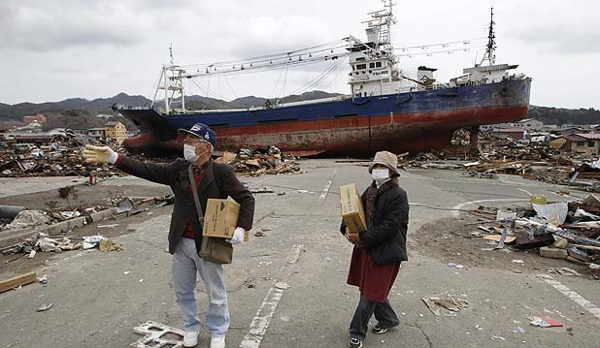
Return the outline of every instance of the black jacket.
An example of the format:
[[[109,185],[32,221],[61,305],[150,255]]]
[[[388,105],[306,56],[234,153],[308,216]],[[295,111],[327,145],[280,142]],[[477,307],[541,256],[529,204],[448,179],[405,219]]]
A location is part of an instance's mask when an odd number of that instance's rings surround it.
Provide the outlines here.
[[[368,249],[374,263],[379,264],[385,264],[398,263],[408,260],[406,245],[409,215],[409,206],[406,192],[397,185],[378,195],[374,204],[374,208],[371,214],[372,227],[366,231],[359,234],[362,246]],[[366,213],[366,189],[361,196],[362,203]],[[345,232],[346,224],[342,221],[340,230],[343,235]]]
[[[192,193],[188,189],[189,182],[188,167],[190,163],[183,159],[178,159],[169,164],[158,164],[144,163],[121,155],[121,160],[117,164],[117,168],[132,175],[152,181],[170,186],[174,194],[175,198],[168,239],[169,243],[169,252],[173,254],[182,238],[190,218],[192,219],[197,250],[200,250],[201,242],[202,227],[198,220],[198,216]],[[255,202],[251,193],[236,177],[232,167],[226,164],[218,164],[210,160],[198,189],[200,203],[205,213],[208,198],[224,199],[230,196],[241,205],[237,225],[249,231],[252,227]]]

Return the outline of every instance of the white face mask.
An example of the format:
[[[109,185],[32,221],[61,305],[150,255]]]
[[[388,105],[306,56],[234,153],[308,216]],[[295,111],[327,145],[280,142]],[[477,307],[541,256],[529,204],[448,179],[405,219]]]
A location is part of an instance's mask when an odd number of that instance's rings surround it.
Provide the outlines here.
[[[195,146],[186,144],[184,144],[183,151],[184,158],[188,161],[192,163],[194,163],[201,157],[195,153]]]
[[[389,178],[389,169],[373,169],[371,174],[373,179],[376,183],[378,186]]]

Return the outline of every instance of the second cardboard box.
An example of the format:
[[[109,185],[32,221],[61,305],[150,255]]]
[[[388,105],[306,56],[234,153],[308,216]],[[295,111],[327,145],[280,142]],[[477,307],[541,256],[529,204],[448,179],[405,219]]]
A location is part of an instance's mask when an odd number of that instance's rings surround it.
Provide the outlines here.
[[[360,233],[367,230],[365,215],[360,195],[356,185],[352,183],[340,187],[340,193],[342,216],[351,233]]]

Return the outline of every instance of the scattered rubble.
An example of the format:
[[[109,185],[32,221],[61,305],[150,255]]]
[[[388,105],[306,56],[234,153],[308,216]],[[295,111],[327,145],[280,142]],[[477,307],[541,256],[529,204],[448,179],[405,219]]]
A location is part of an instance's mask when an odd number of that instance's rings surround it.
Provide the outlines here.
[[[80,151],[85,144],[90,142],[82,139],[70,133],[56,135],[47,145],[32,143],[8,143],[6,147],[0,147],[0,177],[48,176],[80,176],[89,177],[91,173],[102,176],[122,175],[117,171],[108,171],[105,166],[89,165],[85,164],[81,159]]]
[[[0,177],[53,176],[78,176],[89,177],[89,185],[97,184],[99,178],[127,175],[110,165],[87,164],[81,160],[81,152],[84,145],[90,143],[90,139],[83,139],[76,135],[67,132],[66,134],[58,135],[45,145],[36,143],[9,143],[5,146],[0,148]],[[282,153],[280,149],[271,145],[268,149],[241,149],[233,153],[225,152],[222,157],[218,158],[216,162],[232,164],[236,172],[256,176],[267,174],[280,174],[301,173],[296,156]],[[120,146],[116,151],[130,157],[155,163],[170,163],[175,158],[148,158],[129,153]]]
[[[104,205],[97,205],[86,207],[81,207],[78,200],[71,198],[78,193],[75,186],[69,186],[58,189],[59,196],[69,201],[72,210],[62,210],[56,208],[57,203],[49,204],[48,210],[22,210],[12,220],[4,217],[0,221],[0,251],[5,255],[10,254],[25,253],[29,259],[34,258],[38,252],[58,252],[70,250],[98,248],[103,252],[123,250],[123,246],[106,239],[102,235],[85,237],[81,240],[71,241],[75,238],[66,237],[76,228],[82,227],[92,222],[96,223],[108,219],[113,219],[117,216],[130,216],[145,212],[151,209],[174,203],[174,195],[154,197],[114,197]],[[99,224],[96,228],[109,229],[121,224]]]
[[[553,319],[546,316],[536,317],[538,316],[532,316],[528,318],[530,322],[530,325],[535,326],[541,327],[542,328],[559,327],[563,327],[563,324]]]
[[[101,252],[122,251],[124,250],[123,245],[116,243],[113,241],[106,239],[102,239],[100,242],[98,247]]]
[[[43,304],[38,307],[37,312],[47,311],[53,307],[53,303],[49,303],[51,304]]]
[[[28,273],[22,274],[9,279],[4,280],[0,280],[0,293],[13,289],[19,289],[24,285],[32,283],[36,281],[37,277],[35,272],[30,272]]]
[[[301,173],[300,167],[295,156],[287,154],[283,154],[280,149],[271,145],[268,149],[240,149],[235,153],[225,152],[222,156],[215,161],[218,163],[227,163],[233,166],[234,170],[238,173],[255,176],[259,176],[263,174],[272,174],[272,175]]]
[[[479,218],[476,223],[466,223],[465,226],[477,226],[477,230],[470,233],[470,236],[479,237],[485,240],[487,244],[492,244],[494,248],[482,248],[482,250],[504,250],[513,251],[536,250],[541,257],[565,260],[574,263],[589,266],[591,273],[599,267],[594,266],[600,261],[600,223],[596,220],[600,210],[600,199],[593,194],[581,201],[562,202],[541,204],[531,203],[529,207],[516,208],[511,211],[505,211],[487,207],[480,207],[470,212]],[[552,273],[575,276],[581,275],[576,270],[565,267],[548,270]],[[524,264],[523,260],[513,258],[512,262],[516,264]]]
[[[458,143],[443,150],[432,150],[424,153],[410,154],[406,153],[398,155],[398,167],[404,169],[412,167],[416,168],[450,170],[463,170],[466,176],[491,179],[497,179],[499,174],[506,174],[519,175],[525,178],[555,184],[576,186],[590,192],[600,192],[600,162],[598,154],[588,153],[572,153],[550,147],[549,141],[525,143],[508,138],[503,139],[498,138],[487,132],[480,132],[479,137],[479,151],[470,151],[464,141]],[[448,163],[447,160],[456,160],[461,162]]]
[[[442,296],[437,296],[426,298],[422,298],[422,300],[433,314],[436,316],[441,316],[441,309],[444,308],[451,312],[457,312],[466,307],[468,307],[468,302],[465,298],[457,296],[449,295]]]
[[[147,321],[146,323],[134,328],[134,333],[144,336],[129,346],[139,348],[160,347],[183,348],[183,343],[184,331],[153,321]]]
[[[5,231],[31,229],[40,229],[49,228],[48,234],[53,234],[55,231],[51,227],[64,222],[67,226],[59,228],[60,232],[68,231],[77,226],[86,224],[92,222],[97,222],[118,214],[135,215],[147,210],[150,207],[158,207],[174,203],[174,195],[155,197],[116,197],[108,201],[106,205],[82,206],[77,198],[77,186],[67,186],[58,189],[58,196],[66,201],[69,210],[57,208],[58,202],[52,201],[47,203],[48,209],[44,210],[31,210],[24,207],[18,207],[23,209],[17,214],[13,218],[5,217],[0,218],[0,235]],[[8,206],[0,206],[0,208]]]
[[[37,252],[58,252],[84,249],[83,250],[98,248],[101,252],[119,251],[125,250],[122,245],[108,239],[101,235],[89,236],[74,239],[82,239],[78,242],[73,242],[71,238],[65,237],[50,237],[43,233],[38,234],[23,241],[7,249],[3,250],[3,254],[8,254],[27,253],[29,258],[34,258]]]

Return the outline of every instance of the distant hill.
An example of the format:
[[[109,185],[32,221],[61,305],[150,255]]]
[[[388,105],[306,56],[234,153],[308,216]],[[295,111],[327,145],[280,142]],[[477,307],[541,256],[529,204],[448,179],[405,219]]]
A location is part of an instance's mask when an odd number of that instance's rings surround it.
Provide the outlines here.
[[[49,102],[37,104],[33,103],[23,103],[12,105],[0,104],[0,121],[7,120],[20,120],[23,116],[28,115],[58,113],[68,110],[84,110],[94,114],[109,114],[113,113],[110,108],[114,103],[131,106],[139,106],[150,105],[151,101],[142,96],[130,96],[124,93],[121,93],[110,98],[101,98],[90,101],[82,98],[72,98],[57,102]]]
[[[570,109],[547,107],[531,106],[527,117],[536,119],[541,121],[545,124],[554,124],[558,125],[569,124],[600,124],[600,111],[592,108],[586,109]]]
[[[152,101],[140,95],[136,95],[130,96],[124,93],[120,93],[110,98],[103,98],[95,99],[91,101],[84,105],[84,109],[92,111],[105,111],[101,113],[110,113],[113,111],[110,109],[113,104],[118,104],[130,106],[149,106]]]
[[[228,102],[223,100],[195,95],[191,96],[186,96],[186,109],[194,110],[229,109],[243,109],[251,107],[255,107],[264,106],[268,98],[252,96],[241,97]],[[306,92],[300,95],[290,95],[278,100],[283,103],[320,99],[334,97],[342,94],[331,93],[320,91],[312,91],[310,92]],[[274,105],[278,99],[272,97],[271,101]],[[162,106],[163,102],[158,102],[157,105]]]

